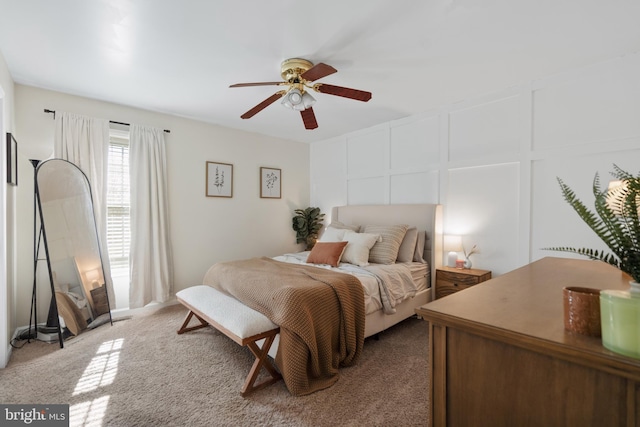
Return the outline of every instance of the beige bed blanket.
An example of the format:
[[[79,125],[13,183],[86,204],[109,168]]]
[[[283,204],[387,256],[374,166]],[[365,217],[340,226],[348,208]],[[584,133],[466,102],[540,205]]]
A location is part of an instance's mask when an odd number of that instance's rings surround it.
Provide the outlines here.
[[[280,327],[280,343],[276,359],[276,363],[290,392],[294,395],[305,395],[332,385],[338,380],[338,368],[355,364],[360,356],[364,341],[365,312],[363,288],[356,277],[310,266],[294,265],[264,257],[214,264],[206,274],[202,283],[216,288],[233,296],[246,305],[263,314]]]

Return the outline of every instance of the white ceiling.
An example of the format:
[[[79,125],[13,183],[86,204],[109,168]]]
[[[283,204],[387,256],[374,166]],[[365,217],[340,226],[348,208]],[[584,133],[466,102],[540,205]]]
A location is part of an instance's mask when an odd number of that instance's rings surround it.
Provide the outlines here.
[[[321,140],[421,112],[548,75],[630,53],[640,51],[640,0],[324,0],[317,3],[287,0],[134,0],[0,0],[0,48],[15,82],[194,119],[239,129],[305,142]],[[281,88],[275,86],[228,88],[233,82],[280,81],[280,62],[293,56],[333,65],[339,72],[319,81],[373,92],[372,100],[366,103],[314,92],[317,102],[314,107],[319,129],[306,131],[298,112],[288,110],[276,103],[246,121],[239,116]]]

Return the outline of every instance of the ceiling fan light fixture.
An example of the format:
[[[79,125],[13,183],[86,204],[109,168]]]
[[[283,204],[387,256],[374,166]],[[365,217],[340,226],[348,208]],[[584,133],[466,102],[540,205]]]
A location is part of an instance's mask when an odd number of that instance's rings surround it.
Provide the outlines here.
[[[315,99],[312,95],[307,92],[304,92],[302,96],[302,103],[304,107],[303,109],[306,109],[310,107],[315,104],[316,100]]]
[[[314,104],[317,101],[310,94],[306,92],[302,93],[298,88],[291,89],[283,98],[282,103],[285,107],[295,110],[300,111],[305,110]]]
[[[296,109],[297,106],[302,103],[303,96],[300,90],[296,88],[289,90],[283,98],[282,103],[285,107],[292,109]]]
[[[272,104],[279,100],[283,106],[296,111],[300,111],[305,129],[310,130],[319,127],[312,107],[316,101],[308,92],[308,88],[320,93],[366,102],[370,100],[372,96],[370,92],[344,87],[321,83],[312,83],[337,72],[336,68],[323,63],[314,64],[306,59],[292,58],[281,62],[281,75],[284,81],[279,81],[244,83],[237,83],[230,86],[232,88],[260,86],[285,86],[284,90],[280,90],[255,106],[240,116],[243,119],[251,118]]]

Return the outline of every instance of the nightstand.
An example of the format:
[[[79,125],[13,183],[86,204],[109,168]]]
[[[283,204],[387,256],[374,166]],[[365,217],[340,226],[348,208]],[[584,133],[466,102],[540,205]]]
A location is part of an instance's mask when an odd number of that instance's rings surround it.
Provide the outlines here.
[[[477,284],[491,279],[491,271],[476,269],[460,269],[449,267],[443,267],[436,269],[436,288],[435,297],[440,298],[468,288]]]

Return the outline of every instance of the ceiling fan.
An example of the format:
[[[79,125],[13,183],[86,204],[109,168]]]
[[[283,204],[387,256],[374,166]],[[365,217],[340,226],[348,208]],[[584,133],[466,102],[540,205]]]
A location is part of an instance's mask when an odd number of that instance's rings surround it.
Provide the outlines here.
[[[317,80],[337,72],[332,66],[322,63],[314,64],[307,60],[293,57],[282,62],[281,67],[281,75],[284,81],[276,82],[234,83],[230,88],[257,86],[267,86],[274,85],[288,87],[284,90],[279,91],[241,115],[241,119],[249,119],[282,97],[282,103],[285,107],[295,110],[300,111],[305,128],[309,131],[318,127],[312,106],[316,100],[309,94],[308,89],[312,89],[316,92],[339,96],[365,102],[369,101],[372,95],[370,92],[322,83],[311,83]]]

